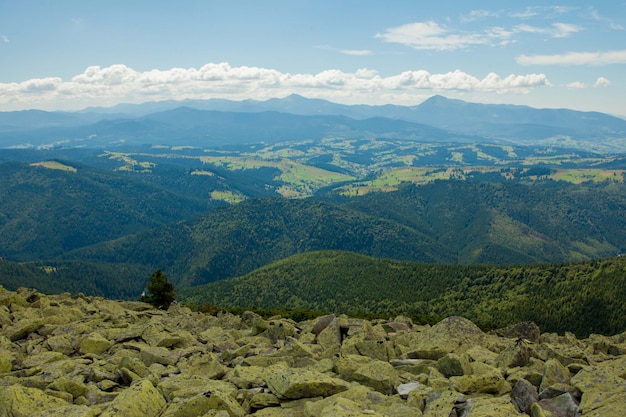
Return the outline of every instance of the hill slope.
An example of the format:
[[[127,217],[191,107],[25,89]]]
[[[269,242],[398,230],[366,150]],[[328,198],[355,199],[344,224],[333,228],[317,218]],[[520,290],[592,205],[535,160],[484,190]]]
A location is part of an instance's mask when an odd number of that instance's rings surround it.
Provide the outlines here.
[[[265,198],[245,201],[236,205],[206,213],[198,218],[147,231],[71,252],[65,255],[65,259],[128,263],[135,262],[160,268],[172,275],[172,279],[177,285],[184,286],[196,285],[244,274],[264,265],[300,252],[324,249],[337,249],[354,251],[373,256],[418,260],[429,262],[449,262],[453,261],[444,248],[429,237],[404,226],[332,204],[310,200],[290,200],[279,198]]]
[[[194,199],[182,197],[155,186],[76,164],[49,161],[45,164],[36,166],[20,163],[10,163],[0,164],[0,227],[0,255],[15,260],[47,259],[77,248],[112,239],[147,228],[154,227],[199,214],[207,208],[207,204]]]
[[[356,254],[334,251],[323,251],[296,255],[264,267],[245,276],[178,291],[182,300],[198,304],[211,303],[225,307],[296,308],[337,313],[368,314],[387,316],[404,313],[415,317],[461,315],[485,327],[500,327],[530,319],[547,331],[572,331],[579,335],[594,333],[616,333],[626,330],[626,306],[622,303],[626,296],[626,259],[618,258],[576,264],[511,266],[504,267],[436,265],[371,258]]]

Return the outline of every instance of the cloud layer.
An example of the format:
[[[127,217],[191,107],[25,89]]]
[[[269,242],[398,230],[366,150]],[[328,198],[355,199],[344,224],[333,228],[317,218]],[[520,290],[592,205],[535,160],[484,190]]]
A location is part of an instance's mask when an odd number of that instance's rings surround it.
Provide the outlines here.
[[[521,55],[516,58],[517,63],[524,65],[588,65],[597,66],[615,64],[626,64],[626,49],[620,50],[601,52],[571,52],[562,54],[548,55]]]
[[[492,72],[482,79],[459,70],[440,74],[432,74],[424,70],[408,71],[386,77],[373,70],[361,69],[354,72],[345,72],[338,70],[327,70],[315,74],[301,73],[291,74],[272,69],[244,66],[234,67],[226,63],[210,63],[198,68],[178,68],[140,72],[121,64],[106,67],[92,66],[68,81],[55,77],[33,79],[17,83],[0,83],[0,109],[50,108],[75,109],[90,106],[106,106],[124,102],[132,103],[158,100],[196,98],[265,99],[295,93],[345,102],[370,102],[374,99],[379,103],[393,102],[420,101],[426,96],[439,92],[525,93],[532,89],[552,85],[545,74],[508,75],[503,77]]]

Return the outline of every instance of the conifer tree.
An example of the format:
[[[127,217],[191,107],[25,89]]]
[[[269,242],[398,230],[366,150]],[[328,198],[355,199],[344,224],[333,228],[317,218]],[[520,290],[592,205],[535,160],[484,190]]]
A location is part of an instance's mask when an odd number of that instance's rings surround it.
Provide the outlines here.
[[[170,283],[159,267],[150,277],[147,289],[150,295],[142,295],[141,301],[147,302],[160,309],[168,309],[171,303],[175,301],[175,292],[173,284]]]

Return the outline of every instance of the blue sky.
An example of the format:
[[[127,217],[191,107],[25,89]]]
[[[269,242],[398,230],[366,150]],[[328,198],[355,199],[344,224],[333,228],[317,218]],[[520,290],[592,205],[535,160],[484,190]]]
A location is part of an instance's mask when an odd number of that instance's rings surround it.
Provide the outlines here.
[[[122,103],[191,98],[266,99],[294,93],[343,103],[394,104],[414,105],[435,94],[476,102],[522,104],[538,107],[601,111],[626,117],[626,0],[552,2],[548,1],[382,1],[278,0],[253,1],[67,0],[0,0],[0,111],[28,109],[69,110]]]

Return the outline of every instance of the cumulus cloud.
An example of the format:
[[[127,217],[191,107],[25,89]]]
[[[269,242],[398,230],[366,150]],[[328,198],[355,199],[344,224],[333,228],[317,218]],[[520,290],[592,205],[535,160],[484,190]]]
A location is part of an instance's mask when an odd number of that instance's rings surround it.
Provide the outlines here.
[[[9,36],[4,35],[0,35],[0,39],[1,39],[3,43],[9,43],[10,41],[11,40],[7,37]]]
[[[524,65],[597,65],[622,64],[626,64],[626,50],[614,50],[616,51],[598,52],[572,52],[564,54],[546,55],[521,55],[516,58],[517,63]]]
[[[358,56],[362,56],[373,55],[373,52],[369,50],[340,50],[340,53],[347,55]]]
[[[604,77],[599,77],[594,84],[594,87],[607,87],[611,85],[611,81]]]
[[[417,22],[387,29],[387,32],[377,34],[376,37],[390,43],[399,43],[420,50],[438,50],[440,51],[461,49],[472,45],[488,43],[488,36],[481,34],[455,34],[433,21]]]
[[[565,38],[569,37],[573,34],[579,32],[583,30],[583,28],[579,26],[571,24],[557,22],[552,24],[551,27],[537,27],[525,24],[521,24],[514,27],[514,32],[524,32],[529,33],[546,35],[555,38]]]
[[[461,17],[461,21],[466,23],[484,19],[491,17],[500,17],[501,13],[497,11],[481,10],[473,10],[468,14]]]
[[[576,89],[583,89],[587,87],[587,85],[586,84],[582,82],[576,81],[577,82],[572,82],[566,85],[567,88]]]
[[[286,73],[273,69],[243,66],[234,67],[226,63],[210,63],[198,68],[174,68],[167,70],[153,70],[140,72],[121,64],[106,67],[92,66],[67,81],[55,77],[34,79],[18,83],[0,83],[0,108],[78,108],[90,106],[105,106],[125,102],[140,102],[152,100],[226,98],[237,100],[251,98],[260,100],[297,93],[309,96],[341,101],[370,102],[372,97],[384,98],[390,102],[397,98],[416,97],[438,92],[527,93],[532,89],[551,85],[545,74],[533,74],[501,76],[492,72],[482,79],[459,70],[440,74],[419,70],[383,77],[377,71],[370,69],[360,69],[354,72],[348,72],[332,69],[313,74],[307,73]]]

